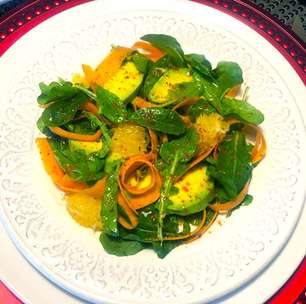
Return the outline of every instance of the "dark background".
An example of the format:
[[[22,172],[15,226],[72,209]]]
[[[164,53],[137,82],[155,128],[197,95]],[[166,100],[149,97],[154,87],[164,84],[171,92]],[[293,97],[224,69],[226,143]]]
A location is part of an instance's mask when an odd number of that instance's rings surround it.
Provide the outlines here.
[[[271,14],[279,20],[284,24],[289,27],[306,43],[306,0],[249,0]],[[12,9],[26,1],[22,0],[0,0],[0,17]]]

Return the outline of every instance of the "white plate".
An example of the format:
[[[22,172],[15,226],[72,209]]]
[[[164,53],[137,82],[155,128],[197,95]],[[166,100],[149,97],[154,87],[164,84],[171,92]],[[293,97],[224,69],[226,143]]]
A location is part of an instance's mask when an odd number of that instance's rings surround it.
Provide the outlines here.
[[[51,280],[76,295],[95,302],[134,303],[152,302],[168,303],[209,301],[236,289],[249,281],[273,259],[286,243],[296,225],[305,197],[305,127],[300,108],[305,88],[285,59],[256,33],[232,18],[207,7],[184,1],[157,1],[150,3],[135,0],[122,2],[114,1],[101,1],[89,3],[62,13],[48,20],[30,32],[15,44],[0,60],[0,70],[6,72],[0,75],[1,103],[2,110],[0,114],[1,210],[0,216],[16,245],[31,263]],[[263,126],[268,143],[268,156],[255,170],[250,191],[255,198],[251,206],[236,211],[221,228],[216,226],[213,233],[192,244],[178,247],[163,260],[159,260],[153,252],[145,251],[131,257],[119,258],[105,254],[98,241],[98,236],[74,223],[67,214],[60,193],[56,190],[43,170],[34,143],[36,134],[35,122],[39,114],[35,100],[38,93],[37,82],[70,77],[72,73],[79,70],[81,63],[97,64],[112,44],[130,45],[144,33],[160,32],[171,34],[179,40],[186,51],[203,52],[214,64],[219,60],[233,60],[240,63],[244,71],[246,84],[251,87],[250,101],[265,113],[266,119]]]
[[[0,242],[3,247],[0,251],[0,259],[1,263],[0,272],[0,282],[1,280],[26,304],[35,304],[39,303],[50,304],[58,303],[73,304],[77,304],[86,303],[81,300],[74,297],[51,283],[27,263],[15,248],[2,227],[0,225]],[[306,225],[306,209],[304,208],[303,213],[293,234],[286,246],[268,268],[263,271],[259,276],[232,294],[212,302],[209,304],[231,304],[244,303],[253,304],[264,303],[287,281],[305,255],[304,247],[300,244],[304,244]],[[9,264],[4,262],[10,260]]]

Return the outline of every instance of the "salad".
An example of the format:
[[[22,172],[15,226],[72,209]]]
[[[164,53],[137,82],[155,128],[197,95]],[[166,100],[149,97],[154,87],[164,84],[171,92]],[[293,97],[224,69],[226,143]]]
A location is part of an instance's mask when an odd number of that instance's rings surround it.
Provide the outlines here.
[[[266,143],[262,132],[258,125],[264,121],[264,115],[247,101],[247,89],[242,95],[243,72],[236,62],[220,61],[214,69],[203,54],[185,54],[178,41],[173,37],[161,34],[147,34],[131,47],[113,46],[110,52],[96,68],[82,64],[83,73],[74,75],[71,81],[60,79],[49,84],[40,83],[41,94],[37,98],[38,105],[44,109],[36,125],[45,136],[36,140],[44,167],[56,186],[64,192],[68,212],[77,223],[100,233],[100,241],[105,251],[118,256],[132,255],[146,248],[152,248],[161,259],[178,245],[191,242],[202,236],[214,222],[220,213],[230,214],[235,208],[252,203],[252,196],[247,193],[253,170],[266,154]]]

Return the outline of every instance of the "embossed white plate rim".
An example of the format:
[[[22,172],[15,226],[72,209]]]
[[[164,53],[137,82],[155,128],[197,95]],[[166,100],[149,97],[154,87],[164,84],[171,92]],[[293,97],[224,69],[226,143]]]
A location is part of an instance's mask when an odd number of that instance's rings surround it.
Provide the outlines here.
[[[29,259],[34,263],[39,270],[42,271],[42,265],[38,263],[37,264],[36,258],[30,257],[32,256],[27,255],[29,251],[24,252],[23,248],[21,248],[21,247],[25,247],[25,244],[24,244],[19,247],[21,245],[19,244],[17,243],[21,241],[16,239],[13,231],[10,231],[10,235],[13,236],[14,236],[15,242],[18,246],[22,251],[27,257]],[[66,286],[64,287],[67,288],[67,286],[71,291],[75,292],[75,290],[73,286],[70,286],[68,287],[69,283],[68,285],[67,281],[62,282],[62,284]],[[53,275],[49,273],[45,273],[45,275],[49,277],[49,278],[58,282],[59,284],[58,278],[51,276]],[[288,235],[286,239],[283,243],[283,246],[286,242],[286,241],[290,236],[291,232],[288,232]],[[11,225],[9,224],[4,225],[9,229],[10,229]],[[237,285],[241,285],[241,283],[237,281]],[[225,291],[223,292],[225,293],[229,292],[227,291],[229,290]],[[294,228],[294,226],[292,226],[292,231]],[[70,12],[67,12],[67,14],[70,14]],[[266,263],[269,263],[269,261],[266,261]],[[233,287],[230,289],[234,288],[236,287]],[[221,294],[217,295],[220,296]],[[88,296],[87,294],[86,297]],[[94,297],[93,299],[95,299]]]

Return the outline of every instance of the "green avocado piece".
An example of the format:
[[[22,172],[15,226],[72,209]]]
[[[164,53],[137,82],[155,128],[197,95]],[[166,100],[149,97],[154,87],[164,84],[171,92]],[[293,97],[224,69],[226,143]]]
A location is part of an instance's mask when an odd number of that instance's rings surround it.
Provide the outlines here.
[[[132,100],[136,96],[144,78],[144,73],[141,72],[133,61],[127,61],[123,63],[123,64],[115,75],[104,84],[103,88],[107,90],[115,95],[123,102],[128,102]]]
[[[102,140],[91,142],[82,141],[74,140],[69,140],[69,147],[71,150],[72,151],[82,151],[88,155],[99,151],[103,148],[102,147],[103,143]]]
[[[202,90],[202,80],[199,74],[193,70],[186,68],[180,68],[178,69],[170,68],[166,70],[166,71],[153,86],[149,94],[148,99],[152,102],[159,104],[177,103],[187,98],[201,96]]]
[[[176,214],[185,216],[186,215],[193,214],[205,209],[214,197],[214,186],[213,182],[209,179],[206,166],[197,166],[185,174],[182,179],[175,183],[174,186],[177,190],[176,193],[169,196],[169,201],[166,207],[166,212],[169,214]]]

